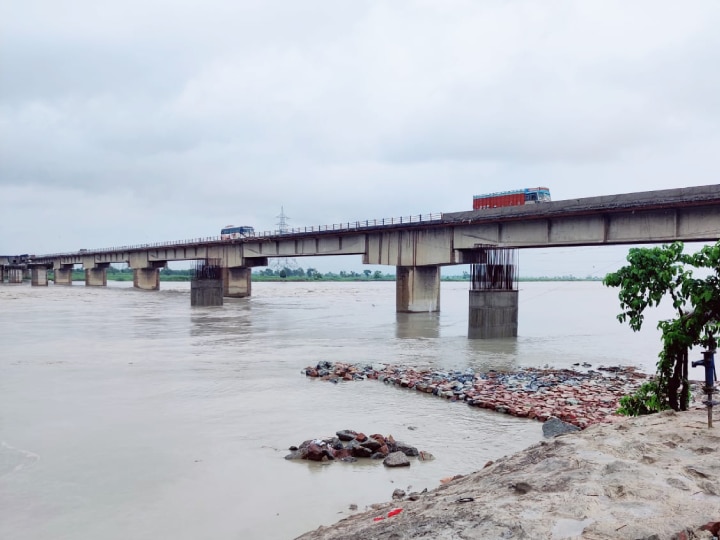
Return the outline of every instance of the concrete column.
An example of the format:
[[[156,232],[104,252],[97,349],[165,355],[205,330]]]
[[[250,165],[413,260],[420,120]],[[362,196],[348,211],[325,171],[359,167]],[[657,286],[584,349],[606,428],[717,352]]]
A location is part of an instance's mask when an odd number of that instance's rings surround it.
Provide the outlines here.
[[[72,285],[72,274],[74,266],[73,264],[62,264],[55,267],[54,272],[55,279],[54,280],[55,285]]]
[[[85,266],[85,286],[107,286],[107,268],[109,267],[109,263],[98,263],[91,266]]]
[[[23,268],[8,268],[8,280],[10,284],[21,284],[23,280]]]
[[[48,286],[47,268],[31,268],[31,286]]]
[[[216,279],[209,279],[207,280],[195,280],[191,281],[191,306],[223,306],[223,286],[224,280]]]
[[[485,339],[517,337],[518,321],[519,290],[469,290],[469,308],[468,339]]]
[[[417,266],[413,267],[399,266],[396,269],[396,312],[440,312],[440,266]]]
[[[251,268],[245,267],[222,268],[223,296],[230,297],[241,298],[251,296]]]
[[[135,288],[146,290],[159,290],[160,286],[159,275],[159,268],[137,268],[133,270],[133,283]]]
[[[0,265],[0,283],[3,283],[5,279],[5,267],[2,265]]]

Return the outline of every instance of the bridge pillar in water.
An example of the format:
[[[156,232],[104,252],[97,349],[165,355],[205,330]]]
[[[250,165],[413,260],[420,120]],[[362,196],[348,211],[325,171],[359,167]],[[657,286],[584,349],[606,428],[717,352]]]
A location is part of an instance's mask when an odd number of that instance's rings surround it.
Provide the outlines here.
[[[412,313],[429,312],[440,312],[440,266],[396,266],[396,311]]]
[[[220,279],[208,279],[204,280],[191,280],[191,306],[223,306],[223,281]]]
[[[73,264],[61,264],[54,268],[54,281],[55,285],[72,285],[72,274],[74,266]]]
[[[84,266],[85,274],[85,286],[107,286],[107,269],[111,263],[94,263],[91,265]]]
[[[153,267],[137,268],[133,269],[133,284],[135,288],[146,290],[159,290],[160,286],[159,274],[160,268],[164,267],[165,263],[162,263],[162,266]]]
[[[145,290],[159,290],[160,286],[159,269],[167,267],[167,261],[163,260],[149,260],[148,252],[138,251],[140,252],[131,253],[128,262],[129,267],[133,269],[133,282],[134,288]]]
[[[485,339],[517,337],[519,294],[519,290],[470,290],[469,305],[468,339]]]
[[[221,267],[219,259],[205,259],[207,260],[197,262],[191,284],[191,306],[197,306],[206,307],[223,305],[224,281],[224,276],[228,268]]]
[[[22,268],[17,268],[9,267],[8,270],[8,282],[11,284],[20,284],[23,282],[23,278],[24,272]]]
[[[3,283],[4,283],[5,277],[5,267],[4,265],[0,265],[0,284]]]
[[[468,338],[472,339],[517,338],[519,294],[517,286],[517,249],[487,245],[478,245],[478,247],[465,255],[472,260],[471,269],[471,284],[469,296]]]
[[[252,269],[248,267],[230,267],[228,268],[222,268],[223,296],[228,297],[242,298],[251,296],[251,273]]]
[[[43,267],[41,268],[31,268],[31,286],[48,286],[47,269]]]

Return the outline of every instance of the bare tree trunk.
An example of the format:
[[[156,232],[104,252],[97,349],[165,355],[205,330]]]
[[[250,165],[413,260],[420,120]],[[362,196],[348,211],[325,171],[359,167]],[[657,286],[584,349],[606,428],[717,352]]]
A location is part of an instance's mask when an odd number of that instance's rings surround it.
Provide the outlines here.
[[[671,408],[676,411],[681,410],[679,401],[680,401],[678,393],[681,383],[682,364],[681,355],[674,355],[674,364],[672,376],[668,382],[668,401]]]
[[[684,349],[677,361],[677,362],[681,364],[682,379],[681,383],[680,410],[684,411],[687,410],[689,402],[689,392],[688,369],[688,350]]]

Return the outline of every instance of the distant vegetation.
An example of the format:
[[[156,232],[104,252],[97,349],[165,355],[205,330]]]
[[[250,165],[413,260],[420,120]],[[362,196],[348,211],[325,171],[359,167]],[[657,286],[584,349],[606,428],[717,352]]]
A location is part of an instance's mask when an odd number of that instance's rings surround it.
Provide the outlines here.
[[[373,271],[366,269],[361,272],[351,271],[328,272],[322,273],[313,268],[293,268],[286,267],[278,269],[266,268],[252,272],[252,282],[307,281],[395,281],[395,273],[384,273],[378,270]],[[177,281],[191,281],[193,269],[177,270],[164,268],[160,272],[160,281],[170,282]],[[603,279],[590,276],[582,278],[567,276],[541,277],[521,277],[520,282],[549,281],[599,281]],[[133,281],[133,270],[129,268],[118,268],[111,266],[107,270],[107,279],[111,281]],[[471,275],[464,271],[461,275],[445,276],[440,277],[442,281],[469,281]],[[84,270],[74,270],[72,276],[73,281],[85,281]],[[51,270],[48,275],[49,280],[54,280],[54,274]]]

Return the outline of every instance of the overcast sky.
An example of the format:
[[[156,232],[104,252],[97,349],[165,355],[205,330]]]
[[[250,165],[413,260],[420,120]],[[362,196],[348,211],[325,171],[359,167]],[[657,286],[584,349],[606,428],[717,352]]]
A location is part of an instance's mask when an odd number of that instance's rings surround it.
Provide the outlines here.
[[[549,186],[554,200],[717,183],[720,171],[720,2],[663,0],[481,0],[353,1],[141,0],[5,0],[0,3],[0,253],[45,253],[218,235],[224,224],[251,225],[258,230],[276,229],[282,207],[291,227],[471,209],[473,194],[538,185]],[[608,272],[626,248],[522,251],[521,272],[525,275]],[[359,257],[332,267],[361,270]],[[324,267],[318,259],[301,266]]]

